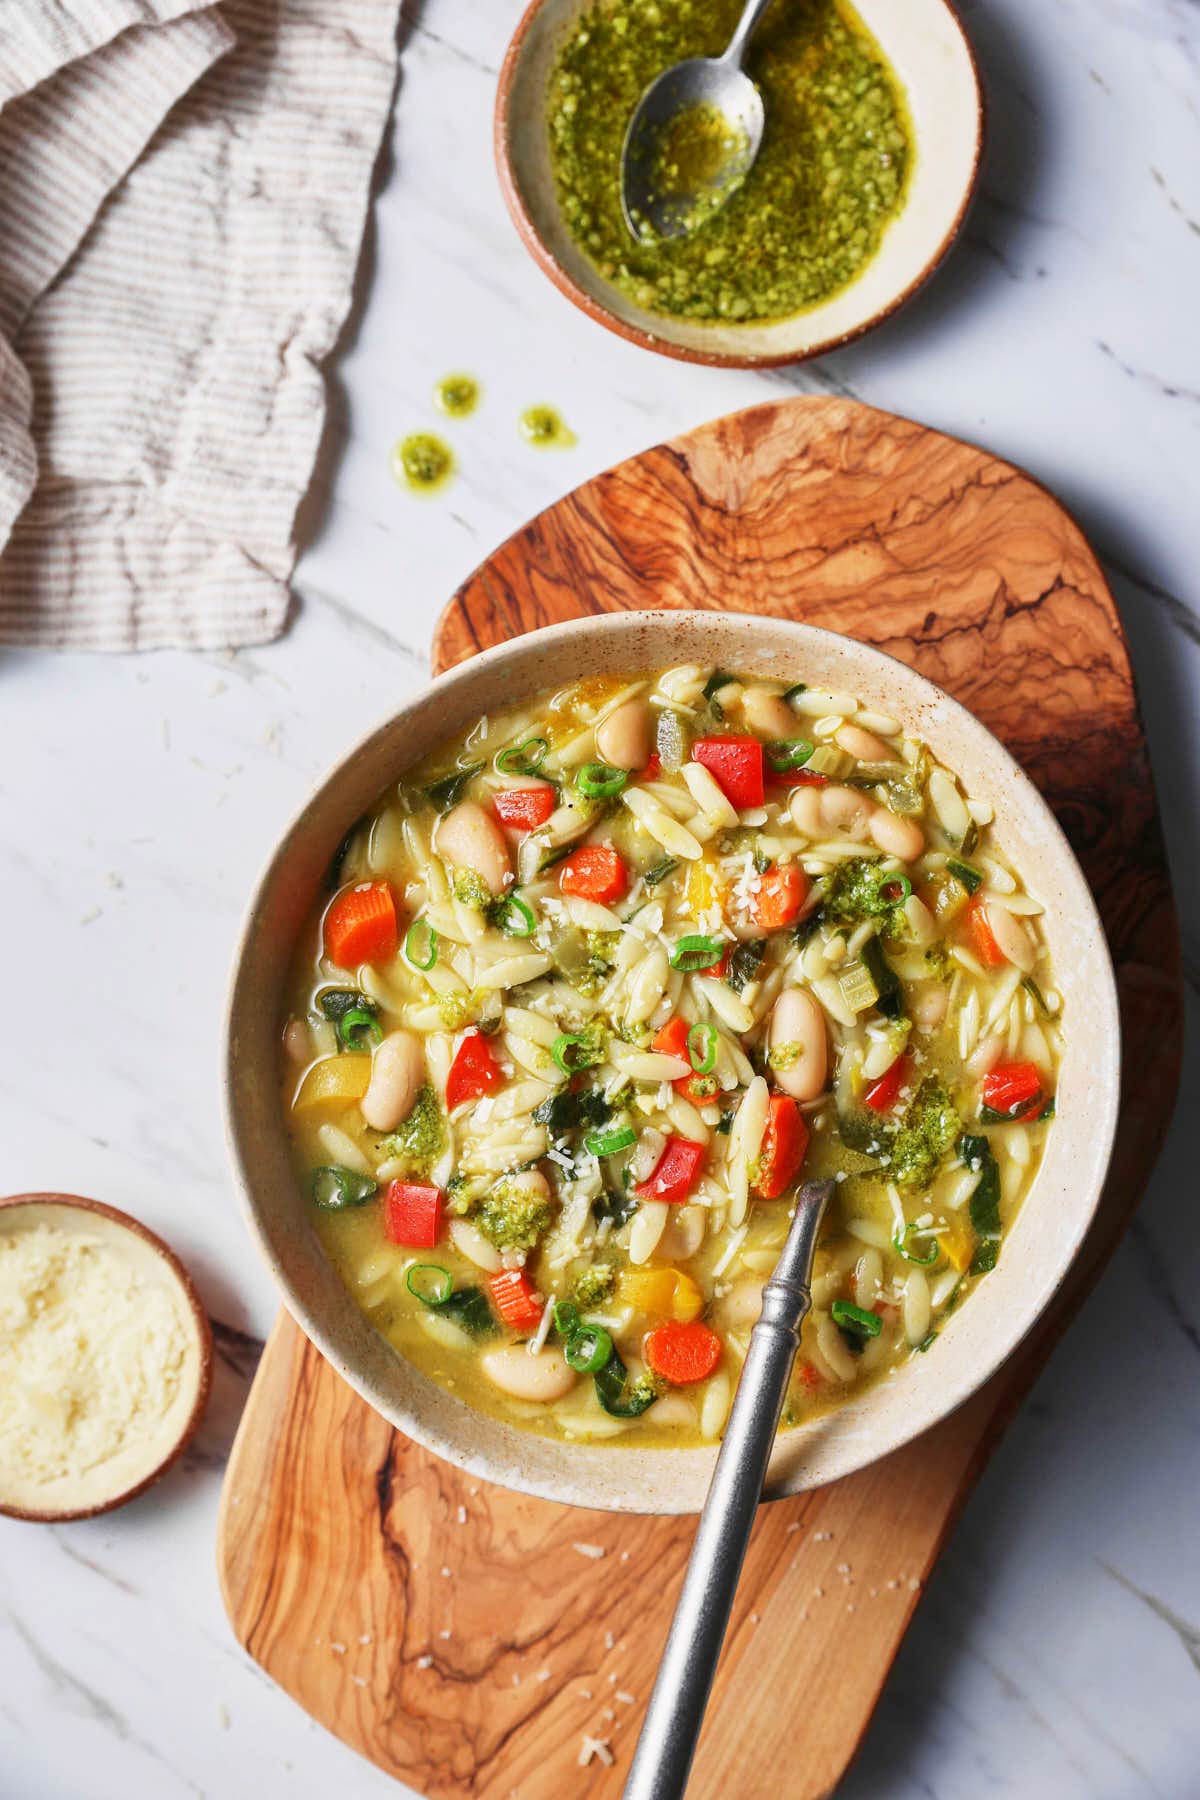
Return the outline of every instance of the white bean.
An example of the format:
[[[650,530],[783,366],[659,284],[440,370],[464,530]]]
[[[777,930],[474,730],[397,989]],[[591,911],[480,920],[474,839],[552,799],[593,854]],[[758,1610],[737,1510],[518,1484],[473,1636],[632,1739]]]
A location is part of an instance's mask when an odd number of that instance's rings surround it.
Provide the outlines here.
[[[732,1383],[730,1375],[724,1371],[718,1371],[708,1383],[701,1409],[700,1424],[701,1436],[711,1441],[720,1436],[727,1418],[732,1398]]]
[[[636,697],[628,700],[607,715],[595,728],[595,740],[598,753],[610,766],[629,771],[641,769],[648,763],[653,747],[650,713],[644,698]]]
[[[922,1031],[933,1031],[944,1021],[947,1011],[949,992],[944,984],[937,982],[918,988],[910,999],[910,1011],[915,1025]]]
[[[761,1312],[763,1283],[748,1279],[734,1284],[720,1302],[720,1318],[729,1329],[747,1329],[757,1322]]]
[[[825,1021],[820,1005],[807,990],[790,986],[783,991],[773,1009],[768,1038],[772,1072],[779,1087],[795,1099],[805,1101],[816,1099],[825,1088],[828,1064],[828,1047]],[[776,1052],[787,1048],[783,1068],[774,1059]]]
[[[838,746],[861,762],[885,763],[897,760],[895,753],[887,743],[870,731],[857,724],[844,724],[836,731],[834,739]]]
[[[825,826],[841,833],[855,841],[865,841],[869,834],[872,815],[877,808],[872,799],[855,789],[839,785],[830,785],[818,790],[820,797],[820,816]]]
[[[797,735],[795,714],[780,694],[762,686],[752,686],[745,689],[742,695],[742,707],[744,718],[752,731],[773,739],[787,740]]]
[[[491,893],[500,894],[509,886],[513,878],[512,863],[507,843],[496,821],[475,802],[463,801],[440,819],[434,833],[434,849],[443,860],[472,871],[480,877]]]
[[[801,785],[793,790],[788,803],[788,810],[794,825],[801,835],[813,840],[818,840],[825,834],[821,811],[821,801],[822,789],[818,786]]]
[[[425,1058],[421,1039],[411,1032],[401,1029],[389,1033],[375,1049],[369,1083],[361,1102],[361,1114],[369,1127],[380,1131],[393,1131],[410,1113],[425,1076]]]
[[[531,1356],[523,1345],[517,1344],[493,1349],[481,1355],[480,1365],[486,1377],[500,1390],[512,1397],[530,1402],[549,1403],[563,1398],[575,1384],[576,1378],[558,1349],[545,1349]]]
[[[1026,929],[1012,912],[997,904],[983,907],[983,913],[998,947],[1007,960],[1023,973],[1031,973],[1036,957],[1035,947]]]
[[[654,1251],[667,1225],[670,1207],[665,1201],[644,1200],[634,1218],[630,1227],[629,1256],[631,1262],[639,1265],[645,1263]]]
[[[912,862],[923,853],[925,846],[924,834],[915,820],[892,813],[888,808],[879,805],[870,816],[868,826],[870,835],[880,850],[905,862]]]
[[[297,1064],[307,1063],[313,1057],[312,1042],[307,1024],[301,1019],[293,1017],[289,1020],[284,1032],[284,1047],[286,1055]]]

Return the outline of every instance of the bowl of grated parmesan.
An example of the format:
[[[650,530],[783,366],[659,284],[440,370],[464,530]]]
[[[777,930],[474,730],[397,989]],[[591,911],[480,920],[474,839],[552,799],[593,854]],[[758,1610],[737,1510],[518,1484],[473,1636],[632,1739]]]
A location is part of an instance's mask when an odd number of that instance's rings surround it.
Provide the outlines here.
[[[212,1345],[210,1324],[187,1271],[164,1242],[130,1215],[93,1200],[67,1194],[35,1193],[0,1199],[0,1515],[47,1522],[90,1516],[123,1505],[155,1482],[186,1448],[202,1417],[210,1386]]]

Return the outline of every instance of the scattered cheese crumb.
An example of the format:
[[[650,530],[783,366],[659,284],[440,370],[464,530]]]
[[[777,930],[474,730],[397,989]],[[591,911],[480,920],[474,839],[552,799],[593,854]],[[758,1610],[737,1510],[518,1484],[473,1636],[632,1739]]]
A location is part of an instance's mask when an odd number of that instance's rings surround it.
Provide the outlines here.
[[[610,1651],[614,1648],[615,1640],[611,1631],[606,1632],[604,1641],[606,1650]]]
[[[572,1548],[579,1554],[590,1559],[597,1560],[602,1559],[606,1553],[604,1547],[585,1543],[573,1543]]]
[[[229,1730],[231,1721],[228,1707],[222,1702],[217,1705],[217,1716],[219,1725],[222,1730]]]
[[[577,1760],[578,1766],[585,1767],[595,1758],[607,1767],[611,1767],[615,1760],[607,1740],[583,1734],[580,1750]]]
[[[635,1704],[635,1696],[622,1690],[618,1690],[614,1696],[615,1700],[623,1704]]]
[[[419,1656],[416,1660],[416,1668],[420,1670],[425,1670],[431,1667],[434,1659],[431,1654],[426,1653]]]
[[[457,1509],[457,1517],[459,1525],[467,1523],[467,1512],[465,1506],[460,1504]]]
[[[338,1655],[345,1655],[347,1647],[344,1643],[336,1641],[331,1641],[330,1646],[331,1652]]]

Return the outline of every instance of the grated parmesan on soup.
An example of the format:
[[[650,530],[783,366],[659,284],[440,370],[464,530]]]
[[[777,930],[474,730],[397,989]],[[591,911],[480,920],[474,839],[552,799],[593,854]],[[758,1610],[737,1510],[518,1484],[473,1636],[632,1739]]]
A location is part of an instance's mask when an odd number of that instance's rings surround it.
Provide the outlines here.
[[[29,1509],[69,1509],[100,1503],[139,1481],[162,1460],[178,1433],[181,1409],[194,1399],[198,1357],[195,1332],[176,1281],[152,1249],[110,1222],[64,1226],[48,1221],[49,1208],[29,1208],[34,1220],[24,1228],[0,1230],[0,1500]]]

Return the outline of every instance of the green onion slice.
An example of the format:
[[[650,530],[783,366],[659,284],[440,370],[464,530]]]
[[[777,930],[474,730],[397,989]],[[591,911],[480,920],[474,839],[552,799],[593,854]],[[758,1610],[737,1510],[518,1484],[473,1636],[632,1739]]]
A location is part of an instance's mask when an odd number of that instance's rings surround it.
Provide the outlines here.
[[[949,858],[946,864],[947,872],[954,877],[969,895],[973,895],[983,883],[983,875],[978,869],[963,861]]]
[[[508,935],[520,938],[527,938],[533,935],[535,927],[535,916],[529,905],[515,894],[508,894],[496,901],[492,910],[493,919],[497,926]]]
[[[311,1192],[314,1203],[323,1210],[338,1211],[361,1205],[374,1196],[378,1186],[373,1178],[340,1165],[318,1167],[313,1171]]]
[[[929,1254],[923,1256],[916,1254],[908,1245],[908,1240],[916,1228],[911,1222],[906,1225],[903,1234],[898,1233],[893,1236],[892,1243],[898,1254],[908,1262],[922,1268],[932,1267],[940,1255],[940,1249],[936,1239],[930,1240]]]
[[[647,887],[657,886],[679,867],[678,859],[668,857],[663,859],[646,872],[642,879]]]
[[[605,1367],[613,1354],[613,1341],[609,1332],[598,1325],[585,1323],[569,1337],[564,1347],[564,1357],[569,1366],[579,1373],[594,1374]]]
[[[404,956],[412,967],[422,972],[429,971],[438,961],[438,933],[425,918],[418,916],[410,926],[404,941]]]
[[[880,899],[890,906],[902,904],[912,893],[912,884],[908,876],[901,872],[896,872],[889,875],[879,883],[878,892]]]
[[[694,1071],[701,1075],[708,1075],[714,1068],[717,1054],[718,1034],[712,1023],[698,1023],[691,1027],[687,1036],[688,1059]]]
[[[348,1010],[342,1014],[337,1023],[337,1033],[343,1044],[354,1050],[363,1049],[363,1043],[359,1033],[364,1032],[377,1044],[382,1041],[383,1033],[373,1012],[364,1007],[357,1007]]]
[[[508,774],[531,775],[537,772],[549,749],[548,741],[544,737],[534,736],[517,745],[508,747],[497,755],[495,765],[498,771]]]
[[[846,1301],[839,1300],[832,1302],[831,1315],[835,1324],[863,1336],[872,1337],[878,1336],[882,1328],[882,1320],[878,1314],[858,1307]]]
[[[785,702],[790,703],[795,697],[809,690],[805,682],[798,682],[786,689],[782,697]]]
[[[443,1306],[450,1298],[453,1288],[453,1279],[450,1271],[439,1265],[415,1264],[406,1273],[406,1285],[410,1293],[429,1307],[435,1308]]]
[[[737,678],[719,669],[715,669],[709,677],[703,689],[703,697],[707,700],[711,700],[721,688]]]
[[[581,1034],[560,1034],[551,1047],[552,1058],[562,1073],[569,1076],[577,1073],[603,1059],[603,1052],[597,1050],[596,1045]]]
[[[672,968],[686,972],[698,972],[718,964],[724,954],[725,944],[711,936],[690,934],[681,938],[669,956]]]
[[[625,787],[629,778],[627,772],[602,762],[590,762],[583,765],[576,773],[575,784],[578,790],[590,798],[605,799],[615,798]]]
[[[765,747],[766,756],[771,769],[777,773],[784,773],[801,767],[808,762],[814,751],[815,745],[812,741],[801,738],[790,740],[780,740],[768,743]]]
[[[584,1139],[584,1149],[599,1157],[609,1156],[631,1147],[636,1143],[637,1135],[633,1127],[625,1125],[608,1132],[596,1132],[587,1134]]]

